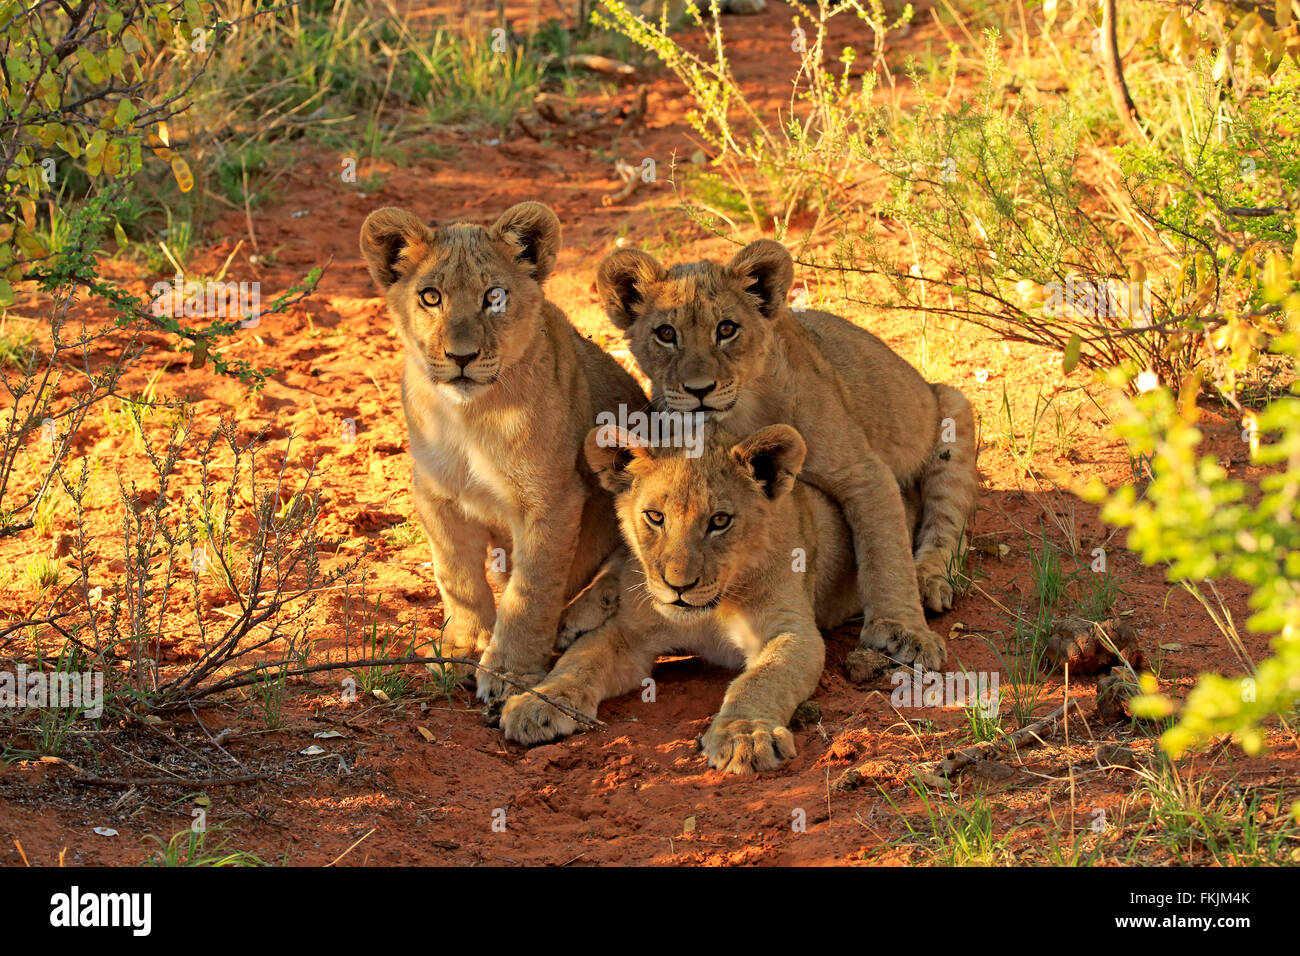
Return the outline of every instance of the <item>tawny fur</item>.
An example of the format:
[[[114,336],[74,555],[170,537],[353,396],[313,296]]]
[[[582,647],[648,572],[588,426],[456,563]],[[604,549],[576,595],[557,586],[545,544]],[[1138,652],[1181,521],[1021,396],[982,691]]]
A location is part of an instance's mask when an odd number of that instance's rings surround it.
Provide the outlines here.
[[[522,203],[507,210],[491,228],[460,223],[433,231],[404,209],[387,208],[371,213],[361,229],[361,248],[406,347],[401,397],[412,444],[414,505],[431,547],[433,568],[446,615],[441,650],[447,656],[481,657],[483,664],[531,685],[546,673],[562,610],[620,544],[609,493],[597,483],[582,454],[582,442],[600,410],[643,406],[646,398],[629,373],[572,327],[561,310],[545,299],[541,286],[554,266],[561,231],[554,213],[539,203]],[[497,608],[485,572],[494,548],[505,550],[508,580]],[[483,700],[499,700],[511,689],[507,683],[480,674],[477,693]]]
[[[955,388],[927,383],[916,370],[873,335],[836,316],[813,310],[793,312],[787,302],[794,267],[788,252],[776,242],[762,239],[745,247],[726,265],[704,262],[665,267],[638,249],[614,252],[600,266],[597,285],[604,307],[652,384],[655,403],[682,412],[703,410],[738,434],[776,423],[790,423],[804,436],[809,452],[802,477],[839,502],[851,528],[859,567],[858,592],[865,619],[861,642],[906,662],[938,669],[946,658],[945,641],[926,626],[921,595],[936,612],[950,608],[953,594],[945,579],[963,527],[974,511],[978,495],[974,425],[969,404]],[[913,515],[904,506],[904,495],[915,497]]]
[[[536,690],[593,717],[602,701],[641,687],[659,654],[685,650],[743,671],[729,686],[719,712],[700,742],[713,768],[740,774],[773,769],[795,753],[794,737],[786,726],[798,704],[813,694],[823,667],[825,651],[819,628],[832,628],[857,613],[852,543],[840,510],[820,491],[795,479],[804,457],[804,442],[794,429],[778,424],[736,441],[715,428],[703,456],[693,459],[680,452],[634,448],[628,451],[597,441],[599,429],[587,440],[588,457],[606,485],[621,492],[616,503],[623,532],[635,558],[622,569],[624,595],[613,618],[575,642]],[[575,732],[575,720],[536,697],[521,694],[508,700],[501,721],[508,739],[532,745]],[[727,515],[725,529],[710,525],[717,515]]]

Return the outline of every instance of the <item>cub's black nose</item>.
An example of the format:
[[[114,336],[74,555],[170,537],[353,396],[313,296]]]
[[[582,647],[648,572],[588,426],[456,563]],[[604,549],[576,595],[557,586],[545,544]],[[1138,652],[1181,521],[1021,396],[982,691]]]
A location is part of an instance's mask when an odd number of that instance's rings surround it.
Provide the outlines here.
[[[479,356],[480,352],[475,350],[475,352],[466,354],[455,354],[448,352],[444,353],[446,357],[456,363],[462,370],[470,363]]]

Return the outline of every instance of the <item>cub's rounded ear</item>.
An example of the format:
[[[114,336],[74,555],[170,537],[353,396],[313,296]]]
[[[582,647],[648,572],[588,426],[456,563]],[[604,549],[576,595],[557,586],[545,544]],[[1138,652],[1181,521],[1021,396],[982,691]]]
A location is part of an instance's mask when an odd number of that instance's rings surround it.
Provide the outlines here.
[[[787,299],[793,280],[793,261],[785,247],[773,240],[761,239],[753,242],[741,249],[728,264],[728,270],[742,282],[747,292],[757,297],[759,310],[765,317],[772,318],[786,307]]]
[[[561,224],[555,213],[543,204],[531,201],[518,204],[505,211],[489,231],[494,239],[503,240],[516,247],[515,261],[526,268],[537,283],[542,284],[553,271],[560,246]]]
[[[606,490],[617,493],[626,489],[632,482],[632,475],[628,469],[637,460],[648,460],[650,453],[649,447],[618,426],[610,424],[600,424],[589,431],[584,443],[584,454],[590,467]]]
[[[634,324],[636,318],[635,307],[644,302],[646,286],[663,279],[667,273],[655,258],[641,250],[623,249],[611,253],[602,262],[597,273],[597,290],[600,301],[607,314],[615,326],[624,331]]]
[[[386,207],[372,212],[363,223],[360,234],[360,248],[373,278],[383,292],[399,280],[406,264],[419,259],[424,255],[432,234],[430,229],[411,212],[395,207]]]
[[[774,425],[756,431],[732,447],[730,452],[734,460],[741,465],[762,488],[769,499],[776,499],[791,489],[803,465],[806,453],[805,441],[797,430],[787,425]]]

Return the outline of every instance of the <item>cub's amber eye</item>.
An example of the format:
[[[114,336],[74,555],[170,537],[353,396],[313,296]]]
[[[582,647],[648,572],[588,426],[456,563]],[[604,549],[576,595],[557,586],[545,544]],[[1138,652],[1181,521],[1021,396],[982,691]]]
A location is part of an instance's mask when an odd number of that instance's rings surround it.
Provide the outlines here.
[[[729,527],[732,521],[732,515],[720,512],[712,515],[709,521],[709,531],[719,531],[724,530]]]
[[[676,329],[670,325],[665,324],[655,329],[653,333],[658,341],[664,344],[673,344],[677,341]]]
[[[664,517],[662,513],[651,510],[643,511],[643,516],[647,523],[655,527],[659,527],[663,525]]]
[[[498,287],[493,287],[485,294],[483,306],[485,310],[496,313],[500,313],[505,311],[507,299],[507,293],[505,289]]]
[[[442,299],[440,292],[433,288],[425,288],[420,291],[419,296],[421,304],[427,307],[432,308],[438,307],[441,303]]]
[[[734,337],[737,333],[739,328],[737,324],[728,320],[724,320],[717,325],[716,330],[716,336],[719,343],[724,342]]]

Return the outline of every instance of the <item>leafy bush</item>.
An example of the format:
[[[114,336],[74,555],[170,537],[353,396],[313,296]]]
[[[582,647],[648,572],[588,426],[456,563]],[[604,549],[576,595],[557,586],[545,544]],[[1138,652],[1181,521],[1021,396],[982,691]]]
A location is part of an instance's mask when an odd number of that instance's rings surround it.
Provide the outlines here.
[[[1297,72],[1289,67],[1274,74],[1262,93],[1238,100],[1226,94],[1231,81],[1204,64],[1182,74],[1184,114],[1169,119],[1178,134],[1123,146],[1113,159],[1086,152],[1087,132],[1072,104],[1007,106],[1004,73],[993,36],[989,38],[985,83],[976,98],[951,112],[937,96],[923,94],[919,107],[890,132],[891,153],[880,160],[894,184],[885,211],[913,233],[917,259],[904,269],[867,241],[851,243],[835,260],[835,267],[856,269],[858,260],[873,264],[865,270],[889,278],[896,306],[947,314],[991,329],[1004,337],[1059,349],[1066,371],[1081,363],[1098,369],[1120,366],[1178,381],[1227,349],[1238,372],[1244,372],[1275,333],[1278,306],[1261,303],[1255,274],[1275,251],[1290,252],[1297,238],[1287,198],[1300,190],[1300,166],[1285,145],[1300,125]],[[1096,166],[1098,161],[1118,165],[1115,173]],[[1098,190],[1113,175],[1118,188]]]
[[[1128,544],[1148,563],[1167,562],[1171,580],[1194,582],[1224,576],[1236,578],[1251,587],[1250,605],[1256,611],[1246,625],[1256,631],[1273,634],[1274,655],[1240,678],[1204,674],[1179,711],[1177,723],[1162,735],[1162,746],[1175,757],[1224,733],[1234,734],[1248,752],[1257,752],[1264,742],[1260,723],[1270,715],[1293,713],[1300,696],[1300,385],[1293,383],[1289,391],[1243,421],[1242,439],[1249,444],[1251,461],[1270,469],[1257,485],[1231,478],[1212,455],[1197,455],[1202,438],[1190,390],[1180,397],[1170,388],[1156,387],[1125,402],[1125,416],[1117,428],[1134,452],[1151,456],[1153,478],[1141,496],[1133,486],[1123,486],[1111,494],[1094,484],[1088,496],[1105,503],[1102,518],[1130,529]],[[1265,300],[1285,306],[1286,331],[1274,340],[1273,349],[1294,361],[1300,354],[1300,294],[1288,276],[1287,289],[1265,288]],[[1153,716],[1173,714],[1176,704],[1148,687],[1148,694],[1133,704]]]
[[[116,216],[135,189],[134,180],[143,168],[146,149],[168,164],[181,192],[191,191],[196,178],[187,160],[171,148],[168,124],[186,110],[186,94],[235,26],[227,20],[210,21],[215,5],[186,0],[177,20],[173,4],[150,0],[121,11],[102,4],[83,3],[73,11],[57,0],[42,0],[27,8],[13,1],[0,8],[8,108],[0,127],[0,308],[14,302],[13,282],[33,280],[57,302],[80,285],[110,305],[119,327],[154,327],[175,338],[197,367],[210,359],[216,371],[257,386],[265,374],[242,360],[225,360],[210,346],[239,328],[244,316],[228,317],[199,326],[151,309],[147,303],[100,278],[96,258],[101,240],[111,232],[123,246],[127,238]],[[315,286],[318,271],[260,315],[277,311]],[[38,207],[50,208],[48,223],[38,221]],[[68,182],[79,184],[71,196],[61,185]],[[154,79],[161,62],[166,84]],[[59,188],[57,213],[49,194]]]

